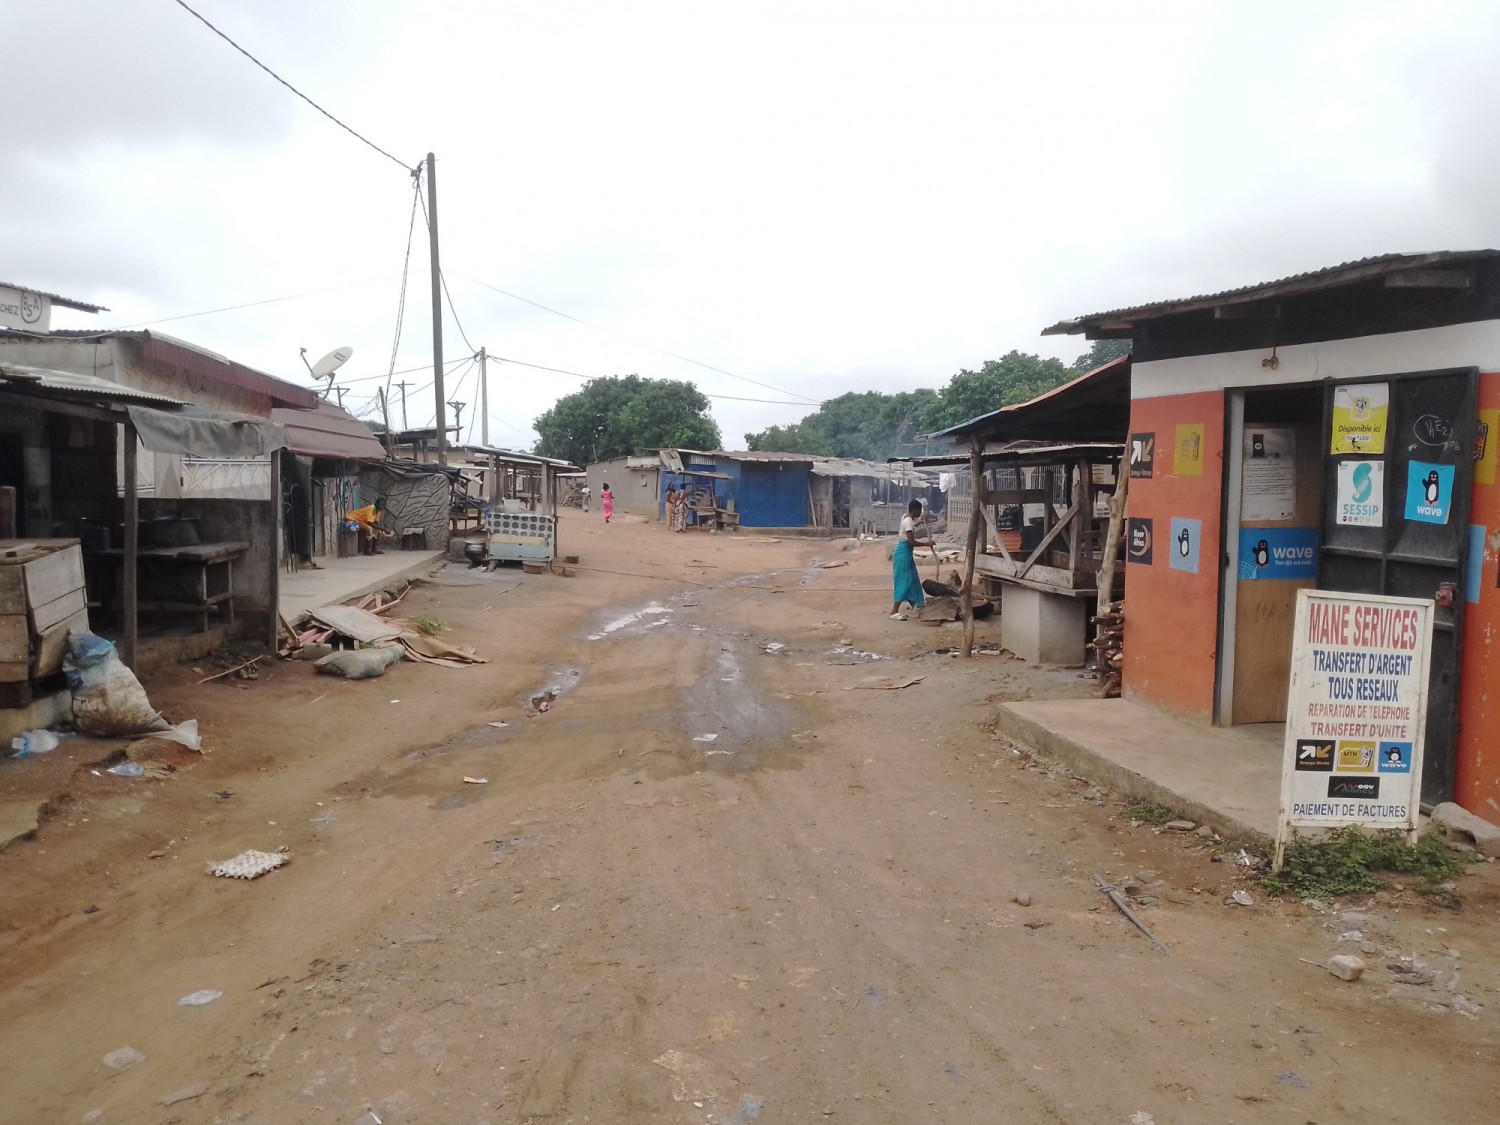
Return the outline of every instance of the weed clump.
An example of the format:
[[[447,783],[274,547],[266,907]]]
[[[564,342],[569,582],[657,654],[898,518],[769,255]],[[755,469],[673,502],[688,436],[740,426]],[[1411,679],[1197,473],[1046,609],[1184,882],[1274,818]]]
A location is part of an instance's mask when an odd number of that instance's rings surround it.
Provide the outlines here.
[[[1368,833],[1355,824],[1331,830],[1320,838],[1294,837],[1287,846],[1283,870],[1263,880],[1267,892],[1278,895],[1292,894],[1320,898],[1375,892],[1385,887],[1385,876],[1399,874],[1418,876],[1424,892],[1436,891],[1441,883],[1459,875],[1463,863],[1446,846],[1446,832],[1435,826],[1423,834],[1415,845],[1408,845],[1401,829],[1386,829]]]
[[[1155,802],[1147,801],[1137,801],[1126,807],[1122,814],[1125,819],[1153,825],[1161,825],[1180,818],[1179,813],[1175,810]]]

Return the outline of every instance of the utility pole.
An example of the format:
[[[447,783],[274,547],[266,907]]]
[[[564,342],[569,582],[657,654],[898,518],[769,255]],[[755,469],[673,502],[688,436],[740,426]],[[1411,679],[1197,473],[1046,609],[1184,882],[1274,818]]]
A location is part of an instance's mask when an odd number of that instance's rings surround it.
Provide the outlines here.
[[[392,445],[389,405],[386,393],[384,388],[379,388],[377,391],[383,416],[385,431],[382,435],[382,442],[386,451],[387,459],[391,457]]]
[[[400,390],[401,396],[401,413],[403,424],[403,430],[408,429],[406,394],[406,388],[409,384],[403,380],[396,384]]]
[[[481,347],[479,354],[480,382],[481,438],[481,445],[489,447],[488,429],[488,413],[487,358],[487,351],[485,347]]]
[[[447,462],[447,451],[442,332],[442,283],[439,260],[439,234],[434,154],[429,152],[426,157],[432,312],[433,371],[434,378],[436,446],[438,463],[444,466]]]

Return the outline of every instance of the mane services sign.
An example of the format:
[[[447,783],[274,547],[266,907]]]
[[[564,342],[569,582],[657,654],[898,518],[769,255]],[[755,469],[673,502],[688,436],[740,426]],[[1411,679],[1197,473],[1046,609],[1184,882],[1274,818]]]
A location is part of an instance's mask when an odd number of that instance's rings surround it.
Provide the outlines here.
[[[1294,828],[1326,828],[1354,824],[1375,828],[1400,828],[1414,841],[1418,820],[1433,612],[1433,601],[1303,589],[1298,592],[1289,690],[1275,868],[1280,869],[1286,843]]]

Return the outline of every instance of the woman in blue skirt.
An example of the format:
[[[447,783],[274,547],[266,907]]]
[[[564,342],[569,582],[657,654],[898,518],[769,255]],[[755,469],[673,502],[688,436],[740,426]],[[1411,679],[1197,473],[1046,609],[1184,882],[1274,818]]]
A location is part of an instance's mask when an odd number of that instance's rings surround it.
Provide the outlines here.
[[[908,505],[907,515],[902,518],[900,525],[900,538],[893,553],[893,603],[890,616],[894,620],[904,620],[905,616],[901,611],[902,603],[908,603],[914,608],[920,608],[925,601],[914,557],[914,549],[919,546],[936,547],[931,538],[921,542],[917,539],[916,526],[922,522],[922,503],[914,498]]]

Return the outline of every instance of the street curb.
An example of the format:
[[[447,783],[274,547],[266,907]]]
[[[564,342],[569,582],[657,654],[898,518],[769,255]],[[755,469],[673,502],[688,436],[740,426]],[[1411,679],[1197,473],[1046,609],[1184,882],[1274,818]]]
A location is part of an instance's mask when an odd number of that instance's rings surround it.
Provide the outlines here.
[[[1074,740],[1061,735],[1001,704],[997,712],[997,726],[1000,732],[1093,783],[1103,785],[1128,798],[1151,801],[1181,812],[1184,818],[1208,825],[1225,839],[1244,844],[1261,844],[1266,838],[1264,833],[1233,817],[1177,792],[1166,785],[1127,767]]]

